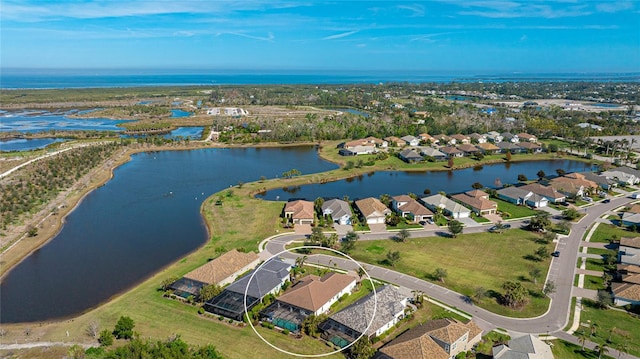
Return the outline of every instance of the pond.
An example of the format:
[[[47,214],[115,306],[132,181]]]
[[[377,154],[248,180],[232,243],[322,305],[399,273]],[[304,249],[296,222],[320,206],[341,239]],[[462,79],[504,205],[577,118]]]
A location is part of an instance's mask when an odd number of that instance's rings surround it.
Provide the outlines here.
[[[370,115],[369,114],[355,109],[347,108],[339,108],[335,109],[333,108],[329,110],[333,110],[332,111],[344,112],[348,113],[362,116],[366,118],[370,117]]]
[[[374,172],[353,178],[321,184],[312,184],[268,191],[258,197],[270,200],[288,200],[294,198],[313,200],[318,197],[329,198],[342,198],[346,195],[352,200],[371,196],[378,197],[383,194],[395,195],[413,193],[422,197],[426,188],[433,194],[443,191],[448,194],[472,190],[471,185],[476,182],[488,187],[495,187],[498,180],[501,184],[516,183],[519,174],[524,174],[529,179],[537,178],[536,173],[542,169],[547,175],[556,175],[556,169],[560,168],[568,172],[585,171],[593,169],[589,164],[577,161],[565,160],[549,160],[545,161],[516,162],[509,164],[498,164],[486,165],[480,168],[471,168],[453,171],[415,172]]]
[[[185,256],[207,240],[207,232],[199,210],[203,200],[212,194],[237,183],[256,181],[262,176],[269,178],[280,177],[283,172],[296,168],[304,174],[327,171],[336,168],[334,164],[321,160],[313,147],[225,149],[211,149],[153,152],[134,155],[131,161],[116,169],[113,178],[103,186],[90,193],[66,219],[64,227],[57,236],[18,265],[5,277],[0,285],[0,322],[24,322],[41,321],[75,315],[93,307],[122,292],[155,273],[163,267]]]
[[[69,118],[68,115],[78,112],[77,110],[62,112],[30,111],[16,112],[18,113],[5,112],[0,115],[0,132],[33,132],[85,130],[90,131],[123,131],[117,125],[121,123],[130,122],[125,120],[115,120],[104,118]]]
[[[192,116],[190,115],[193,113],[185,111],[177,109],[172,109],[171,111],[172,115],[169,117],[174,118],[180,118]]]
[[[31,139],[19,138],[17,139],[0,140],[0,151],[6,152],[13,151],[27,151],[31,150],[44,148],[49,145],[54,143],[67,141],[66,139],[60,138],[37,138]]]

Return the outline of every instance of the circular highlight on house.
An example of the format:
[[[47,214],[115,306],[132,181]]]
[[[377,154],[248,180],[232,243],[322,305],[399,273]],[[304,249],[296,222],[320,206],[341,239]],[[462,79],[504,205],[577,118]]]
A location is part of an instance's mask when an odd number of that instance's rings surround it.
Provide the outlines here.
[[[377,311],[378,297],[373,281],[363,266],[343,252],[325,247],[305,245],[280,251],[261,264],[250,274],[244,294],[244,315],[255,334],[273,349],[297,357],[323,357],[345,351],[370,332]],[[328,266],[321,266],[319,258],[316,263],[307,262],[307,267],[315,267],[319,271],[308,274],[300,273],[305,267],[305,261],[310,259],[293,252],[299,250],[321,250],[330,251],[346,258],[355,264],[354,268],[371,284],[372,292],[325,318],[323,314],[327,313],[332,306],[354,290],[357,284],[357,277]],[[283,334],[292,335],[289,341],[295,345],[296,337],[303,333],[305,326],[315,328],[322,333],[319,340],[324,340],[338,348],[329,352],[315,353],[297,353],[272,343],[259,333],[253,322],[258,320],[262,322],[262,326],[278,330]],[[260,311],[253,309],[268,295],[273,295],[282,290],[282,293]],[[292,284],[285,279],[277,283],[277,278],[281,278],[285,272],[288,276],[293,267],[294,274],[304,274]],[[352,321],[352,325],[344,325],[344,319]],[[342,320],[333,317],[343,312]],[[346,259],[333,257],[329,262]],[[289,264],[291,260],[296,260],[296,265]],[[287,254],[285,260],[280,257]]]

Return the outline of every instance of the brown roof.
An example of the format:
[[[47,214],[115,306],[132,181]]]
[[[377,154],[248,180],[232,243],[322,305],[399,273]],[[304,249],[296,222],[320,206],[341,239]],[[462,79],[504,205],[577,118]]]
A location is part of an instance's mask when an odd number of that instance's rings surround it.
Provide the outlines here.
[[[479,151],[477,147],[473,145],[469,144],[462,144],[458,146],[458,149],[464,152],[475,152]]]
[[[402,334],[392,341],[380,348],[381,352],[396,359],[448,359],[450,355],[432,338],[435,338],[446,343],[451,344],[462,337],[465,333],[469,332],[468,338],[471,339],[482,331],[472,322],[465,324],[459,322],[454,319],[437,319],[419,325]]]
[[[623,275],[622,277],[622,281],[626,283],[636,284],[640,284],[640,274],[635,273],[637,274]]]
[[[466,140],[470,140],[470,137],[465,135],[459,134],[455,134],[451,136],[450,137],[457,140],[458,141]]]
[[[344,143],[344,148],[349,148],[353,147],[366,145],[368,144],[365,140],[361,139],[356,139],[358,140],[355,140],[347,142]]]
[[[410,201],[406,201],[408,202],[399,208],[399,209],[404,212],[409,212],[413,214],[414,215],[418,215],[422,216],[427,215],[433,215],[433,212],[428,209],[419,203],[415,200],[411,199]]]
[[[439,149],[442,153],[448,154],[452,154],[463,153],[455,147],[451,146],[447,146]]]
[[[620,242],[620,246],[623,246],[635,248],[640,248],[640,237],[621,237]]]
[[[408,202],[414,200],[413,198],[408,195],[404,194],[403,195],[393,196],[392,198],[397,202]]]
[[[309,201],[301,200],[296,200],[286,203],[284,211],[293,213],[292,218],[297,219],[314,219],[314,203]]]
[[[614,296],[632,300],[635,301],[640,301],[640,284],[622,283],[612,283],[611,285]]]
[[[314,275],[309,275],[302,278],[288,291],[278,297],[279,301],[293,305],[297,307],[309,310],[315,312],[328,302],[332,298],[347,287],[356,280],[353,276],[332,272],[320,278]]]
[[[253,252],[243,253],[234,249],[212,260],[200,267],[186,274],[184,277],[190,279],[209,284],[215,284],[219,283],[259,258],[257,254]]]
[[[355,204],[363,215],[366,217],[376,214],[377,211],[379,215],[383,216],[391,212],[389,208],[388,208],[379,200],[372,197],[367,198],[355,201]]]
[[[533,183],[520,187],[520,188],[548,198],[552,198],[556,199],[565,198],[566,196],[555,189],[556,188],[541,185],[537,183]]]
[[[623,272],[640,274],[640,266],[629,264],[617,264],[617,270]]]
[[[478,198],[482,198],[487,199],[489,198],[489,194],[483,191],[478,189],[475,189],[464,193],[467,195],[471,197]]]
[[[493,209],[497,208],[497,203],[486,199],[471,196],[466,193],[454,195],[451,198],[458,201],[468,205],[474,208],[474,209],[483,210]]]
[[[631,206],[627,212],[636,213],[640,213],[640,204],[635,204]]]
[[[425,141],[430,140],[435,140],[435,138],[434,138],[428,134],[427,133],[423,133],[418,136],[418,137],[423,140]]]
[[[486,142],[485,143],[481,143],[475,146],[478,148],[480,148],[486,151],[496,151],[501,149],[497,146],[493,144]]]
[[[534,135],[533,135],[526,133],[518,133],[517,135],[519,138],[528,140],[532,139],[536,139],[538,138]]]
[[[556,183],[572,183],[577,187],[582,186],[585,188],[597,188],[598,186],[594,181],[586,180],[584,175],[577,173],[570,173],[560,177],[558,177],[551,180],[551,184]]]

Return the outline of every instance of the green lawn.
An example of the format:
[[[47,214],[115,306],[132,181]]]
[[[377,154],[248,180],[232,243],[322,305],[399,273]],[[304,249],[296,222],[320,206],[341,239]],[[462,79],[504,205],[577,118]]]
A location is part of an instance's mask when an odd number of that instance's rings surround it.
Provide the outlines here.
[[[615,348],[618,343],[626,342],[630,347],[629,353],[640,357],[640,318],[634,317],[628,313],[610,309],[603,310],[585,305],[581,314],[580,323],[596,323],[598,326],[595,334],[590,340],[597,343],[604,343],[611,335],[611,341],[610,346]]]
[[[587,247],[587,253],[594,254],[604,255],[609,253],[610,251],[611,250],[600,248]]]
[[[598,359],[598,353],[588,349],[582,350],[581,346],[566,341],[560,340],[554,340],[550,342],[552,346],[552,351],[555,358],[568,359]],[[612,357],[607,355],[603,355],[602,358],[605,359],[612,359]]]
[[[345,308],[351,304],[362,298],[373,291],[371,281],[367,280],[364,276],[363,279],[357,290],[345,298],[333,304],[330,309],[331,313],[335,313]]]
[[[604,286],[603,279],[600,277],[593,276],[589,275],[585,275],[584,284],[584,288],[588,289],[592,289],[596,290],[600,289],[604,289]]]
[[[605,243],[609,243],[611,239],[615,237],[618,241],[621,237],[630,236],[634,236],[633,232],[628,231],[622,228],[609,224],[603,224],[601,223],[591,237],[590,241],[595,242]]]
[[[497,198],[490,199],[498,204],[498,210],[503,213],[506,212],[510,214],[510,218],[516,218],[529,217],[535,215],[537,212],[525,206],[519,206],[505,201]]]
[[[510,310],[496,303],[496,298],[502,291],[501,286],[506,281],[521,281],[530,291],[539,292],[543,289],[541,279],[534,285],[528,274],[532,268],[540,269],[545,277],[549,265],[550,257],[539,263],[525,258],[536,250],[540,245],[535,242],[536,234],[519,229],[513,229],[501,234],[484,233],[461,235],[454,239],[440,237],[412,238],[403,244],[389,240],[363,241],[357,242],[352,257],[365,263],[380,264],[388,251],[399,251],[402,257],[393,269],[424,279],[434,281],[432,274],[437,267],[445,268],[448,272],[445,282],[440,284],[465,295],[472,295],[477,287],[483,286],[491,295],[478,305],[487,309],[501,314],[518,317],[534,316],[544,313],[548,305],[548,299],[541,295],[531,298],[531,303],[522,310]],[[551,243],[547,250],[553,249]]]
[[[588,258],[587,257],[586,268],[584,269],[591,270],[600,271],[604,272],[605,268],[605,266],[604,261],[600,259]]]

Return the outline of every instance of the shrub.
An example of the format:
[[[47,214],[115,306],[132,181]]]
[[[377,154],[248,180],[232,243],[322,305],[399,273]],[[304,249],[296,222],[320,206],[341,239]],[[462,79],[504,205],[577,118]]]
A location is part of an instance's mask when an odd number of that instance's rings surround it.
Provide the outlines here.
[[[289,335],[290,331],[287,329],[283,329],[282,332],[282,334],[287,335]]]
[[[198,310],[198,314],[202,314],[201,315],[205,313],[205,311],[203,307],[200,307]]]
[[[121,339],[131,339],[133,336],[133,329],[135,325],[134,321],[128,316],[121,316],[116,324],[113,334],[116,338]]]
[[[98,340],[101,346],[111,346],[113,343],[114,339],[112,333],[107,329],[105,329],[100,332]]]
[[[219,321],[223,321],[224,319],[224,317],[223,316],[219,316],[218,319]]]
[[[233,319],[229,319],[228,322],[229,324],[233,323]]]

